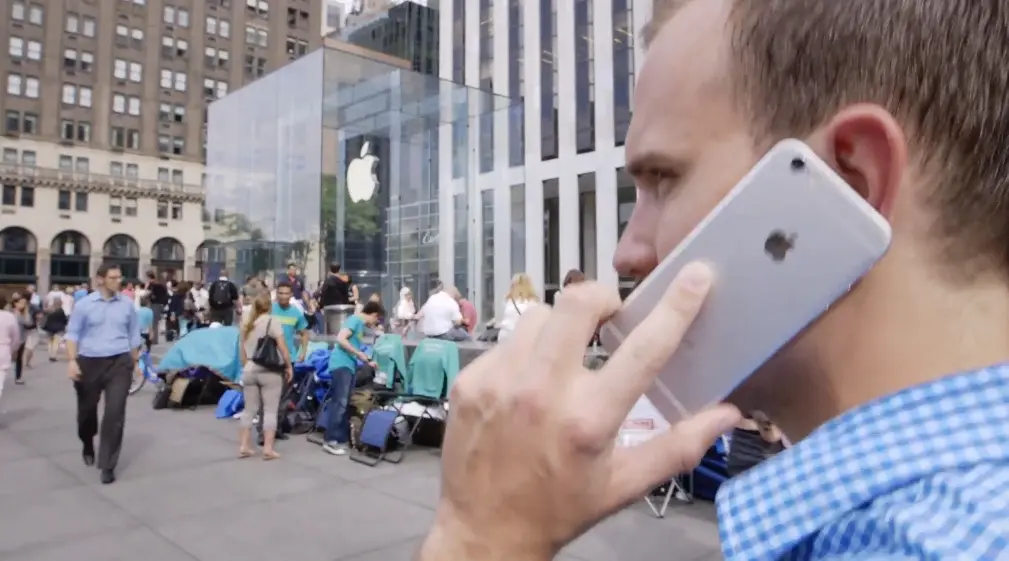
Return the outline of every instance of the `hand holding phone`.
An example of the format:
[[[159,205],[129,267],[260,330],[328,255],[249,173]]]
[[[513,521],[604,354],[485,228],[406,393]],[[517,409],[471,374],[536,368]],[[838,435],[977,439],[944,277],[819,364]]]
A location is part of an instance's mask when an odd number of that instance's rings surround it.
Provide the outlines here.
[[[712,266],[716,278],[709,298],[675,354],[664,364],[654,385],[644,394],[668,421],[675,422],[725,399],[733,390],[851,288],[883,256],[890,244],[891,232],[886,221],[809,148],[797,139],[780,142],[745,176],[671,254],[640,284],[600,332],[603,347],[611,353],[618,351],[624,340],[656,306],[675,276],[687,263],[700,260]]]

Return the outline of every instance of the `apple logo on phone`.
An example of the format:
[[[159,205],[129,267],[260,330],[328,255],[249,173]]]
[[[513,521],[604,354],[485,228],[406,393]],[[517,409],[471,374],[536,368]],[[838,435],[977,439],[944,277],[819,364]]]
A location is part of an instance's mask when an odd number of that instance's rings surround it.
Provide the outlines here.
[[[782,262],[790,251],[795,247],[796,234],[788,234],[779,230],[775,230],[769,234],[765,241],[764,249],[766,254],[775,262]]]

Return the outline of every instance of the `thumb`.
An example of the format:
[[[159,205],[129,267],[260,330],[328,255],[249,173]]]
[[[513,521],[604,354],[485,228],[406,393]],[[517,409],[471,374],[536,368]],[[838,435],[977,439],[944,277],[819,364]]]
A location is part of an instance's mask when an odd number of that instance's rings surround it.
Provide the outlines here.
[[[653,488],[674,476],[685,473],[696,467],[711,445],[722,435],[730,431],[741,418],[739,410],[732,405],[722,404],[707,410],[674,425],[668,430],[640,445],[615,449],[610,487],[611,508],[618,509],[641,498]]]

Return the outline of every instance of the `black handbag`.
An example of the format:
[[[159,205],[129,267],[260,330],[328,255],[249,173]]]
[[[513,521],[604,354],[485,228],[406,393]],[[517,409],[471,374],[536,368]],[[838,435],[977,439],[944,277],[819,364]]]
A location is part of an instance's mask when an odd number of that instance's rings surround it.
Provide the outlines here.
[[[266,328],[266,334],[258,339],[255,350],[251,358],[252,362],[269,370],[280,371],[284,370],[286,366],[286,362],[281,355],[277,341],[270,335],[270,328],[272,321],[271,317]]]

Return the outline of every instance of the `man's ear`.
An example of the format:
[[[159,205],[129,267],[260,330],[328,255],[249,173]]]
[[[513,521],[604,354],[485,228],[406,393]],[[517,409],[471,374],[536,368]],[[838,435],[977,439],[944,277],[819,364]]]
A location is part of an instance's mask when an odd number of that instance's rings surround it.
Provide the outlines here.
[[[861,196],[886,218],[890,218],[906,169],[908,157],[906,140],[902,129],[892,115],[880,106],[869,104],[857,104],[843,109],[825,126],[815,133],[810,140],[821,157]]]

